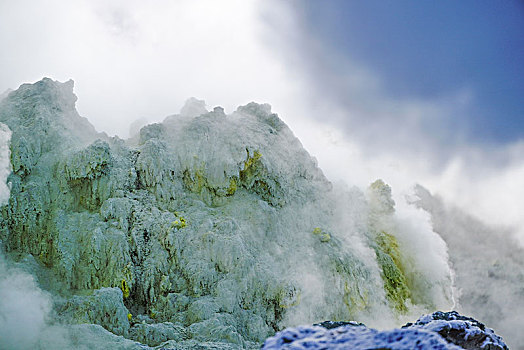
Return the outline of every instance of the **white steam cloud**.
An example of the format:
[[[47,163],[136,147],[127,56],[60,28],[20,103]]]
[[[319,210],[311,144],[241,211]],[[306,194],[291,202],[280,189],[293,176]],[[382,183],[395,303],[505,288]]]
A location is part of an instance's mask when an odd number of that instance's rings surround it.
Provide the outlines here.
[[[5,49],[0,54],[0,92],[10,87],[16,88],[21,83],[40,80],[44,75],[62,81],[75,80],[75,89],[80,98],[77,106],[81,115],[87,116],[97,129],[127,137],[129,122],[142,118],[158,121],[178,110],[190,95],[205,99],[212,106],[220,104],[229,113],[238,106],[253,101],[270,102],[275,106],[288,98],[295,85],[288,77],[275,52],[269,51],[262,41],[266,32],[259,1],[247,0],[207,1],[159,1],[151,2],[135,1],[94,1],[82,0],[71,2],[52,0],[45,3],[24,0],[15,2],[0,2],[0,43]]]
[[[270,103],[296,134],[330,179],[363,188],[379,177],[392,186],[402,232],[421,231],[421,236],[406,236],[405,244],[422,259],[431,245],[432,256],[426,262],[436,274],[445,274],[446,249],[433,234],[427,215],[406,205],[405,198],[415,183],[420,183],[466,211],[491,224],[510,229],[499,231],[518,238],[524,248],[524,177],[523,142],[488,149],[481,146],[470,146],[461,138],[442,142],[440,119],[451,120],[475,101],[474,90],[451,91],[446,98],[438,100],[398,100],[388,97],[381,84],[381,78],[370,69],[339,56],[307,32],[301,20],[299,9],[290,2],[233,0],[229,1],[161,1],[157,2],[82,0],[71,2],[52,0],[44,4],[24,0],[0,2],[0,46],[7,49],[0,51],[0,91],[48,76],[60,80],[75,79],[79,113],[87,118],[100,130],[126,137],[132,120],[160,120],[177,110],[190,95],[205,99],[211,106],[221,104],[228,112],[251,100]],[[423,123],[435,125],[433,137],[424,132]],[[5,181],[0,181],[0,193],[6,193]],[[26,278],[20,287],[34,287]],[[0,166],[0,177],[10,171]],[[508,296],[508,305],[520,301]],[[0,156],[4,157],[5,148],[0,148]]]
[[[0,348],[5,349],[28,349],[34,347],[46,323],[46,318],[51,309],[51,298],[39,288],[32,275],[10,266],[3,256],[3,246],[0,240]],[[11,170],[9,145],[11,132],[5,124],[0,123],[0,205],[6,205],[9,198],[9,189],[6,184],[7,178]]]
[[[20,349],[29,349],[34,347],[46,326],[46,319],[50,311],[52,306],[50,297],[39,288],[33,276],[23,271],[8,266],[4,258],[2,253],[0,253],[0,339],[2,348],[15,350]]]
[[[10,152],[9,143],[10,145],[11,131],[6,124],[0,123],[0,205],[3,205],[7,204],[9,198],[10,192],[9,188],[7,184],[7,178],[11,172]]]

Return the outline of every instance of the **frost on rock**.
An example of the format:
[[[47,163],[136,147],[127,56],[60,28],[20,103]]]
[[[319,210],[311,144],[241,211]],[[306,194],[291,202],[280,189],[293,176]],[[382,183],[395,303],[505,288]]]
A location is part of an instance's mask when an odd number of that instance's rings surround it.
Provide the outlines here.
[[[381,331],[369,328],[362,324],[325,322],[316,326],[304,326],[286,329],[267,339],[261,349],[353,349],[357,350],[364,349],[389,349],[393,350],[414,349],[483,349],[504,350],[508,348],[502,339],[481,323],[471,318],[463,316],[454,311],[450,312],[438,312],[423,316],[413,324],[409,323],[400,329]]]
[[[444,312],[439,311],[430,315],[426,315],[420,318],[413,324],[409,323],[402,328],[428,330],[437,333],[449,342],[466,349],[478,349],[503,350],[508,348],[500,336],[496,335],[493,330],[476,320],[472,318],[460,315],[456,311]]]
[[[114,333],[154,346],[161,342],[182,348],[205,344],[212,348],[255,347],[277,331],[287,326],[317,322],[322,319],[371,321],[377,315],[392,321],[409,312],[411,307],[427,309],[437,306],[447,307],[450,297],[445,291],[424,295],[413,281],[415,277],[432,274],[406,251],[389,186],[380,181],[373,184],[368,194],[356,189],[347,190],[333,187],[284,122],[265,104],[248,103],[227,116],[219,106],[208,112],[203,101],[191,99],[178,115],[169,116],[163,122],[143,126],[137,135],[126,141],[98,132],[76,112],[72,81],[61,84],[46,78],[34,84],[25,84],[0,101],[0,121],[11,130],[10,159],[12,170],[7,180],[11,189],[8,204],[2,207],[1,233],[7,250],[31,255],[52,276],[46,286],[54,296],[57,315],[74,323],[95,323]],[[439,276],[435,284],[450,287],[450,278]]]
[[[403,330],[379,331],[362,326],[344,326],[329,330],[320,327],[310,326],[303,326],[301,327],[287,329],[278,333],[274,337],[267,339],[262,348],[263,350],[284,349],[353,349],[357,350],[372,349],[405,350],[405,349],[444,350],[458,350],[463,348],[448,343],[436,334],[429,331],[421,330]]]

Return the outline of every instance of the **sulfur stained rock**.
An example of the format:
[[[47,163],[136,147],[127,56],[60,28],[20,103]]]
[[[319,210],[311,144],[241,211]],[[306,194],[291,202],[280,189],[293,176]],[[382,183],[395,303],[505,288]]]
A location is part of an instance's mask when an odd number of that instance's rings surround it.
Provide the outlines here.
[[[122,291],[117,288],[102,288],[95,291],[92,295],[86,296],[75,296],[67,301],[61,308],[60,313],[65,320],[71,323],[91,323],[100,325],[115,334],[124,336],[128,336],[130,326],[129,321],[127,316],[129,312],[123,303],[122,295]]]
[[[331,318],[339,320],[370,317],[377,313],[392,321],[407,311],[412,303],[421,308],[436,304],[447,307],[451,300],[445,289],[427,294],[420,304],[410,298],[412,289],[408,276],[429,275],[431,271],[411,262],[409,252],[404,249],[389,187],[384,182],[376,182],[368,199],[359,189],[350,191],[334,188],[285,123],[265,104],[248,103],[227,116],[220,107],[208,113],[202,101],[190,100],[180,114],[167,117],[163,122],[144,126],[136,137],[126,141],[97,132],[76,111],[72,82],[60,83],[45,79],[37,83],[24,85],[0,101],[0,121],[8,126],[12,133],[10,146],[12,171],[7,180],[10,184],[9,203],[2,208],[1,231],[8,251],[28,253],[58,277],[57,299],[65,299],[57,313],[75,322],[96,323],[117,334],[128,335],[130,321],[147,320],[146,325],[133,325],[133,337],[150,344],[177,342],[188,347],[198,344],[239,347],[258,343],[285,326]],[[451,278],[443,273],[434,284],[451,289]],[[183,327],[191,339],[177,340],[171,329]],[[408,224],[405,235],[419,233]],[[107,318],[100,309],[111,313]]]

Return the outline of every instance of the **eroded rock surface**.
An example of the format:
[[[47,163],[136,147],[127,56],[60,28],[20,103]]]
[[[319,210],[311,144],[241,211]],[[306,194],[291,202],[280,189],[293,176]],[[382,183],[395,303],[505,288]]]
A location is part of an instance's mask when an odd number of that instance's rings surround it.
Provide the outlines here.
[[[2,207],[0,235],[9,259],[24,262],[32,259],[39,286],[52,296],[54,324],[94,324],[104,327],[120,348],[155,347],[255,348],[268,337],[287,326],[317,322],[324,319],[345,320],[356,319],[371,323],[379,314],[381,321],[395,322],[413,310],[447,308],[452,305],[451,275],[444,244],[429,246],[415,254],[409,247],[411,238],[439,240],[429,226],[423,229],[397,217],[390,187],[379,179],[366,191],[333,187],[282,120],[265,104],[250,103],[227,115],[218,106],[208,113],[203,102],[192,98],[178,115],[168,116],[163,122],[144,126],[136,136],[126,141],[99,133],[76,112],[72,81],[59,83],[46,78],[34,84],[24,84],[0,101],[0,122],[10,129],[10,172],[7,178],[10,191],[8,203]],[[93,326],[67,326],[66,339],[84,339],[85,333],[108,339],[108,334]],[[423,262],[431,258],[431,266]]]

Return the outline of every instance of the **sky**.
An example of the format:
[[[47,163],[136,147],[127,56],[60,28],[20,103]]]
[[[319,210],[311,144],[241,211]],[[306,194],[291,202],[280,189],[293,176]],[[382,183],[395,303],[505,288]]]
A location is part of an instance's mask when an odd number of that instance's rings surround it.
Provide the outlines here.
[[[306,23],[313,23],[309,30],[342,54],[370,67],[381,77],[387,94],[395,98],[413,97],[424,99],[437,99],[454,91],[468,93],[473,100],[469,109],[459,118],[453,118],[452,122],[465,131],[468,139],[483,143],[488,142],[503,143],[524,137],[524,107],[522,101],[524,94],[524,4],[520,1],[458,1],[447,0],[434,2],[418,1],[405,1],[385,2],[380,0],[362,1],[331,0],[327,2],[313,1],[303,3],[306,8]]]
[[[101,131],[126,137],[131,123],[137,120],[153,122],[178,112],[186,99],[193,96],[205,100],[209,108],[219,105],[228,113],[251,101],[271,104],[275,112],[288,124],[330,179],[363,187],[379,177],[392,184],[394,196],[402,196],[416,182],[490,223],[510,225],[524,244],[524,122],[524,7],[518,0],[496,1],[478,0],[426,2],[404,0],[396,2],[328,0],[290,1],[235,0],[219,1],[161,0],[146,2],[136,0],[0,1],[0,92],[46,76],[61,81],[74,79],[78,111]]]

